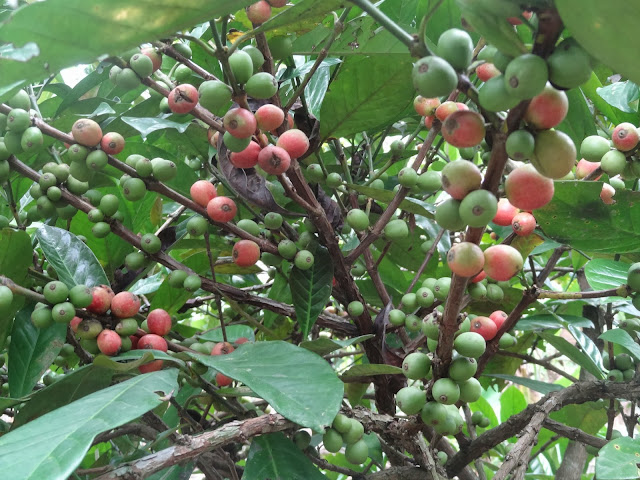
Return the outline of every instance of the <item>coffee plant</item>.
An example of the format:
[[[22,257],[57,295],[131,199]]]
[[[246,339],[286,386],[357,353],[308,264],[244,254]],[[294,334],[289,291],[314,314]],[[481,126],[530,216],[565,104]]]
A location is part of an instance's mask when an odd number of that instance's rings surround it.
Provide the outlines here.
[[[640,6],[627,0],[291,0],[108,0],[10,1],[0,6],[0,472],[9,480],[222,479],[240,480],[345,479],[639,479],[640,325],[640,113],[640,67],[629,44],[636,37]]]

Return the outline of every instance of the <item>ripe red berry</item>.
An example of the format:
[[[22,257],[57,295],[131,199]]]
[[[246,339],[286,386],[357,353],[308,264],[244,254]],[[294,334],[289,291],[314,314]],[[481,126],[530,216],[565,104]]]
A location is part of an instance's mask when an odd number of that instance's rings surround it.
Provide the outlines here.
[[[125,141],[123,137],[119,133],[115,132],[109,132],[102,137],[100,144],[103,151],[108,154],[113,155],[119,154],[123,150],[125,145]]]
[[[73,124],[71,134],[76,142],[87,147],[94,147],[99,144],[103,136],[101,128],[96,122],[90,119],[80,119]]]
[[[165,352],[168,350],[168,346],[166,340],[160,336],[156,334],[149,333],[139,338],[137,345],[137,349],[150,349],[159,350]]]
[[[282,148],[277,146],[269,145],[267,147],[263,148],[258,156],[258,163],[263,170],[269,174],[278,175],[284,173],[289,167],[291,162],[291,158],[288,152]]]
[[[276,146],[280,147],[287,151],[290,157],[295,159],[301,157],[309,148],[309,140],[305,134],[305,133],[297,129],[290,129],[283,133],[278,139]]]
[[[182,114],[190,112],[197,106],[199,97],[197,89],[193,85],[187,84],[182,84],[173,89],[168,96],[168,104],[172,112]]]
[[[236,167],[245,169],[254,167],[258,162],[258,158],[261,148],[255,141],[251,141],[246,149],[239,152],[232,152],[230,156],[230,160],[232,164]]]
[[[500,75],[500,72],[494,64],[488,62],[478,66],[476,69],[476,74],[481,81],[485,82],[494,77]]]
[[[111,302],[111,311],[117,318],[127,318],[135,316],[139,311],[141,303],[140,299],[136,295],[129,292],[121,292],[114,296]]]
[[[501,310],[497,310],[493,312],[492,312],[489,318],[495,323],[498,330],[500,329],[502,325],[508,317],[507,313]]]
[[[264,131],[271,131],[276,129],[284,122],[284,113],[282,109],[272,104],[267,104],[258,108],[255,114],[258,128]]]
[[[161,68],[162,62],[162,55],[158,51],[153,48],[146,48],[141,50],[141,53],[148,57],[152,60],[153,68],[153,72],[154,72]]]
[[[109,309],[111,304],[111,301],[115,294],[108,285],[101,285],[101,286],[95,287],[92,290],[93,299],[91,304],[87,308],[87,310],[93,313],[100,314],[106,313]]]
[[[218,386],[223,387],[229,386],[234,381],[231,378],[219,372],[218,371],[215,378],[218,385]]]
[[[141,365],[138,369],[142,374],[148,373],[161,370],[164,362],[161,360],[155,360],[145,365]]]
[[[514,232],[519,236],[526,236],[532,233],[536,226],[536,222],[535,218],[531,213],[527,212],[520,212],[513,217],[511,224]]]
[[[235,202],[230,198],[222,196],[211,199],[207,205],[207,213],[212,220],[223,223],[230,221],[235,217],[237,210]]]
[[[198,204],[204,207],[208,205],[209,201],[217,196],[216,188],[212,183],[206,180],[198,180],[191,185],[190,192],[191,198]]]
[[[508,280],[518,273],[523,268],[523,259],[521,254],[513,247],[506,245],[495,245],[486,249],[484,253],[485,259],[484,271],[487,273],[487,276],[497,281],[504,281]]]
[[[228,342],[218,342],[213,348],[211,352],[212,357],[213,356],[230,354],[235,350],[232,344]]]
[[[517,214],[519,210],[510,203],[508,199],[502,197],[498,202],[498,209],[496,214],[493,219],[493,223],[502,226],[507,226],[511,225],[513,217]]]
[[[163,309],[155,309],[148,313],[147,320],[147,327],[150,333],[162,336],[166,335],[170,332],[172,325],[171,315]]]
[[[241,139],[250,137],[256,132],[257,124],[255,117],[251,111],[237,107],[229,110],[224,116],[223,121],[224,126],[229,133],[231,135],[236,138],[241,138]]]
[[[470,331],[480,334],[486,341],[493,339],[497,333],[497,327],[493,320],[487,317],[482,316],[478,316],[473,319],[470,326]]]
[[[612,141],[615,148],[623,152],[632,150],[638,145],[640,138],[637,130],[633,124],[627,122],[623,122],[616,126],[612,134]]]
[[[414,99],[414,103],[413,103],[415,111],[420,115],[424,117],[434,115],[436,110],[441,104],[439,98],[426,98],[419,95]]]
[[[105,329],[98,334],[97,339],[97,344],[100,352],[108,356],[112,356],[116,354],[120,349],[122,345],[121,337],[114,331]]]
[[[530,164],[525,164],[513,170],[507,177],[505,181],[505,193],[510,203],[514,206],[523,210],[531,211],[542,207],[549,203],[553,197],[554,191],[554,183],[552,179],[545,177],[538,173],[534,166]]]
[[[75,333],[77,332],[78,326],[82,321],[82,318],[75,316],[74,316],[70,323],[71,330]]]
[[[250,240],[240,240],[234,245],[232,253],[233,260],[236,265],[243,267],[254,265],[260,259],[260,249],[257,243]]]
[[[265,22],[270,18],[271,14],[271,7],[269,3],[265,0],[261,0],[247,7],[247,18],[254,24],[259,25]]]

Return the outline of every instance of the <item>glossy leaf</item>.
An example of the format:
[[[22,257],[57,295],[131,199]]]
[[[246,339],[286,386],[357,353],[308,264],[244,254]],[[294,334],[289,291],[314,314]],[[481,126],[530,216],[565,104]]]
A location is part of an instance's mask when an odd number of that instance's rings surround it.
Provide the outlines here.
[[[568,324],[567,328],[571,333],[576,340],[577,344],[581,347],[582,351],[589,356],[598,368],[602,368],[602,356],[596,344],[586,335],[583,332],[579,327],[573,324]]]
[[[383,203],[388,203],[392,201],[396,194],[393,191],[374,188],[355,184],[347,184],[349,188],[376,200]],[[399,208],[405,211],[431,219],[435,218],[434,217],[433,211],[427,210],[421,202],[415,199],[409,198],[405,198],[400,204]]]
[[[530,389],[545,395],[551,392],[563,389],[561,385],[554,384],[531,379],[512,375],[500,374],[486,374],[483,376],[493,377],[505,380],[510,381],[517,384],[522,385]]]
[[[161,360],[182,366],[186,365],[184,361],[160,350],[146,349],[137,349],[122,353],[116,357],[110,357],[100,354],[96,356],[93,363],[101,367],[121,371],[129,371],[134,369],[141,365],[154,360]]]
[[[611,441],[604,446],[599,452],[596,462],[596,475],[599,480],[618,480],[635,479],[640,478],[640,469],[638,465],[640,462],[640,440],[627,437],[622,437]]]
[[[602,258],[596,258],[589,261],[584,268],[585,275],[590,286],[596,290],[605,290],[619,287],[627,282],[627,273],[630,265],[626,263]]]
[[[629,334],[629,333],[622,329],[614,328],[603,333],[598,338],[620,345],[623,347],[635,358],[636,362],[640,362],[640,347]]]
[[[577,364],[599,379],[604,379],[605,376],[593,359],[583,352],[579,350],[565,339],[559,336],[554,335],[548,332],[542,332],[539,335],[556,349]]]
[[[114,372],[94,365],[86,365],[66,374],[59,380],[45,388],[37,391],[19,411],[13,422],[13,429],[51,411],[61,407],[94,392],[109,387]]]
[[[0,470],[11,473],[14,480],[31,479],[63,480],[67,478],[80,463],[96,435],[124,424],[161,404],[163,401],[157,392],[169,393],[176,388],[178,370],[170,369],[138,376],[95,393],[46,414],[0,437]]]
[[[640,232],[640,193],[626,190],[616,192],[614,205],[606,205],[600,200],[601,182],[566,181],[556,181],[554,199],[546,206],[534,212],[539,225],[547,236],[558,242],[588,252],[611,253],[626,253],[640,250],[640,244],[636,239]]]
[[[341,378],[345,379],[355,377],[375,375],[402,374],[402,368],[391,365],[379,364],[362,364],[360,365],[355,365],[342,374]]]
[[[226,15],[251,4],[253,0],[222,0],[214,2],[206,0],[168,0],[161,3],[145,0],[133,4],[128,0],[99,0],[88,2],[81,0],[52,0],[45,2],[36,2],[16,10],[9,20],[5,20],[0,28],[0,41],[21,47],[32,41],[39,53],[25,62],[4,57],[0,59],[0,76],[3,85],[44,79],[63,68],[82,63],[91,63],[104,54],[118,54],[141,43],[164,38],[197,22]],[[44,24],[48,25],[46,30],[37,27]],[[149,16],[149,12],[153,12],[153,20]]]
[[[320,357],[310,351],[282,341],[266,341],[243,345],[230,354],[219,356],[189,355],[197,361],[243,383],[259,396],[265,400],[279,413],[300,425],[319,430],[332,422],[339,409],[343,394],[343,385],[330,365]]]
[[[576,405],[568,405],[550,414],[551,418],[571,427],[579,428],[583,431],[592,435],[596,435],[602,426],[606,425],[607,419],[607,412],[606,408],[602,408],[602,403],[592,402]]]
[[[577,327],[589,328],[593,328],[593,323],[589,320],[582,317],[571,315],[563,315],[559,316],[548,314],[534,314],[518,320],[515,327],[516,330],[525,331],[552,329],[557,329],[565,327],[567,323]]]
[[[334,351],[353,345],[355,345],[374,337],[374,335],[363,335],[358,337],[342,340],[335,340],[321,337],[315,340],[302,342],[300,346],[309,350],[321,356],[326,355]]]
[[[64,344],[68,325],[55,323],[44,329],[37,329],[30,320],[33,304],[22,309],[16,316],[11,334],[11,343],[9,347],[9,362],[11,366],[9,373],[9,390],[12,397],[21,397],[29,394],[38,381],[53,362]]]
[[[261,436],[253,440],[248,456],[243,477],[244,480],[271,480],[276,479],[299,480],[327,480],[326,476],[321,473],[290,439],[280,432]]]
[[[295,8],[288,8],[273,16],[260,27],[260,31],[269,31],[276,30],[275,34],[285,34],[292,31],[299,31],[305,29],[305,23],[310,31],[311,27],[308,20],[316,20],[319,24],[324,17],[332,11],[338,9],[344,5],[341,0],[328,0],[320,2],[313,0],[302,0],[296,4]]]
[[[109,283],[105,273],[91,249],[72,233],[68,231],[55,227],[44,225],[36,233],[36,237],[48,261],[55,269],[60,280],[70,287],[81,283],[89,287]]]
[[[515,386],[511,385],[502,392],[500,396],[500,412],[501,422],[505,422],[512,416],[519,413],[526,408],[528,404],[523,393]]]
[[[399,117],[416,95],[411,80],[412,63],[409,55],[396,55],[393,62],[383,56],[367,57],[350,57],[345,60],[336,79],[332,82],[331,87],[324,100],[321,110],[323,121],[320,128],[320,134],[323,139],[330,137],[348,136],[365,130],[373,132]]]
[[[32,250],[30,237],[25,231],[6,228],[0,230],[0,274],[9,278],[19,284],[23,284],[27,276],[28,269],[32,263],[31,254]],[[0,349],[3,348],[6,338],[12,327],[13,316],[24,304],[24,297],[20,295],[14,295],[10,309],[2,315],[0,315]]]
[[[636,20],[640,15],[640,4],[623,0],[614,0],[604,3],[597,0],[556,0],[555,4],[565,25],[571,33],[586,50],[598,60],[636,83],[640,83],[640,66],[635,62],[629,61],[627,40],[633,36],[637,28]]]
[[[333,261],[325,248],[319,247],[314,251],[314,265],[308,270],[293,269],[290,275],[290,285],[297,321],[300,327],[303,337],[306,337],[316,321],[318,316],[324,308],[331,294],[333,275]]]
[[[569,109],[565,118],[556,128],[570,136],[578,151],[583,139],[587,136],[592,135],[596,135],[597,131],[587,103],[583,94],[579,89],[573,89],[566,92],[569,103]]]
[[[637,84],[630,81],[626,81],[624,82],[617,82],[605,87],[601,87],[596,90],[599,96],[605,100],[610,105],[624,112],[631,113],[636,113],[638,109],[637,101],[640,96],[640,90]]]
[[[246,325],[228,325],[225,329],[227,337],[227,341],[232,342],[236,342],[239,338],[244,337],[251,341],[255,341],[255,334],[252,328]],[[208,331],[199,336],[200,339],[207,341],[219,342],[224,341],[223,334],[221,328],[216,328],[216,329]]]
[[[190,120],[184,123],[180,123],[170,120],[162,118],[154,118],[121,117],[123,121],[137,130],[141,135],[143,139],[146,139],[149,134],[157,130],[174,129],[183,134],[191,124]]]

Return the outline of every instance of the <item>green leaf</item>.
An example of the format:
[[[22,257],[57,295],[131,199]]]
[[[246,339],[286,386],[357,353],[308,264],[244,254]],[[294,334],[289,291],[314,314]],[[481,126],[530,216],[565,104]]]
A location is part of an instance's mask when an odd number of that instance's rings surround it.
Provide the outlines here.
[[[565,119],[555,128],[569,135],[578,150],[583,139],[587,136],[592,135],[596,135],[597,131],[588,105],[580,89],[573,89],[566,92],[569,103],[569,109]]]
[[[275,34],[285,34],[294,31],[298,32],[302,29],[310,30],[314,27],[310,24],[309,20],[317,20],[313,23],[320,23],[327,14],[344,6],[343,0],[327,0],[320,2],[313,0],[303,0],[295,4],[295,8],[288,8],[273,16],[269,20],[259,27],[259,30],[264,32],[276,30]]]
[[[114,372],[91,365],[87,365],[65,374],[62,378],[51,385],[34,393],[15,418],[13,424],[14,429],[42,415],[109,386]]]
[[[188,354],[199,362],[243,383],[285,417],[303,426],[318,430],[331,423],[338,412],[343,395],[343,385],[330,365],[320,357],[310,351],[282,341],[267,341],[242,345],[229,355],[211,356]]]
[[[273,284],[269,290],[267,297],[271,299],[275,299],[282,302],[291,304],[292,302],[291,292],[289,287],[289,283],[287,278],[279,273],[276,273]],[[280,315],[272,311],[264,310],[264,324],[267,328],[271,328],[275,321]]]
[[[50,0],[46,2],[36,2],[16,10],[0,27],[0,41],[21,47],[30,42],[34,42],[40,54],[27,61],[19,61],[4,57],[0,58],[0,77],[4,86],[18,82],[33,82],[41,80],[66,67],[84,63],[91,63],[104,54],[117,54],[145,42],[167,37],[196,23],[226,15],[251,4],[254,0],[165,0],[161,3],[149,0],[141,0],[133,4],[128,0]],[[41,29],[38,25],[47,25],[47,29]],[[150,22],[150,12],[154,14]]]
[[[502,392],[500,396],[500,412],[501,422],[506,422],[510,417],[519,413],[527,407],[528,403],[523,394],[517,387],[511,385]]]
[[[174,129],[183,134],[191,124],[191,119],[185,123],[179,123],[167,119],[154,117],[152,118],[122,117],[123,121],[137,130],[141,135],[143,139],[146,139],[149,134],[157,130],[170,129]]]
[[[347,187],[376,200],[383,203],[390,203],[396,195],[396,193],[390,190],[386,190],[375,188],[354,184],[347,184]],[[407,197],[400,203],[399,208],[405,211],[431,219],[434,219],[434,214],[428,210],[417,200]]]
[[[156,392],[168,393],[177,388],[177,369],[170,369],[138,376],[95,393],[48,413],[5,435],[0,438],[0,470],[11,473],[12,480],[33,479],[62,480],[67,478],[79,464],[88,450],[95,436],[102,432],[110,430],[129,422],[164,402]]]
[[[55,227],[44,225],[34,233],[46,257],[56,271],[59,279],[69,287],[82,284],[90,287],[109,283],[105,273],[91,249],[86,245],[71,232]]]
[[[154,360],[154,354],[145,350],[143,353],[141,350],[141,356],[139,355],[137,360],[129,362],[123,363],[116,361],[116,358],[109,357],[105,355],[97,355],[94,360],[93,364],[107,370],[125,372],[135,370],[140,366],[153,360]]]
[[[290,439],[280,432],[279,432],[260,436],[253,440],[246,463],[243,480],[273,480],[277,479],[296,480],[327,480],[326,476],[321,473]]]
[[[640,469],[638,465],[640,462],[640,440],[627,437],[622,437],[611,441],[604,446],[599,452],[596,462],[596,475],[599,480],[614,480],[635,479],[640,478]]]
[[[544,382],[527,378],[512,375],[500,374],[484,374],[483,376],[499,378],[501,379],[510,381],[517,384],[522,385],[532,390],[536,391],[545,395],[554,391],[560,390],[564,388],[561,385]]]
[[[606,377],[601,370],[591,357],[579,350],[565,339],[559,336],[555,336],[549,332],[542,332],[538,335],[549,343],[557,350],[599,379],[603,379]]]
[[[590,286],[596,290],[605,290],[619,287],[627,282],[627,273],[630,265],[623,262],[600,258],[596,258],[589,261],[584,268],[585,275]]]
[[[640,347],[629,334],[629,333],[622,329],[615,328],[607,331],[600,335],[599,338],[622,346],[634,357],[637,362],[640,362]]]
[[[631,113],[636,113],[638,110],[638,106],[637,102],[640,95],[640,90],[637,84],[630,81],[623,82],[617,82],[605,87],[597,88],[596,92],[610,105],[624,112]]]
[[[183,465],[175,465],[147,477],[147,480],[182,480],[190,478],[196,466],[196,461],[190,461],[192,462],[187,462]]]
[[[347,136],[364,131],[373,131],[389,124],[400,117],[415,95],[411,79],[412,62],[409,55],[395,55],[392,61],[386,56],[360,57],[349,57],[343,63],[338,74],[324,100],[321,110],[322,123],[320,129],[321,138]]]
[[[186,365],[184,361],[160,350],[146,349],[139,350],[138,349],[125,352],[115,357],[110,357],[100,354],[95,357],[93,363],[101,367],[119,371],[129,371],[134,369],[143,364],[148,363],[154,360],[161,360],[182,366]]]
[[[255,334],[252,328],[246,325],[228,325],[225,329],[227,337],[227,341],[234,343],[240,338],[243,337],[247,338],[251,342],[255,341]],[[198,336],[201,340],[217,342],[221,342],[224,341],[223,333],[221,328],[217,328],[206,332]]]
[[[568,324],[567,327],[576,340],[577,343],[582,349],[592,360],[601,370],[602,364],[602,356],[597,346],[588,336],[584,334],[580,328],[572,324]]]
[[[56,323],[44,329],[37,329],[29,319],[33,310],[33,304],[22,309],[16,316],[11,334],[11,343],[9,347],[9,363],[11,367],[9,371],[9,390],[12,397],[21,397],[29,394],[38,381],[53,362],[64,344],[68,325]]]
[[[618,114],[596,91],[603,86],[595,72],[593,72],[589,81],[582,85],[580,88],[588,99],[593,102],[595,108],[609,119],[612,123],[616,124],[621,123]]]
[[[629,61],[628,50],[628,39],[633,37],[637,29],[637,20],[640,16],[640,4],[623,0],[614,0],[604,3],[597,0],[556,0],[555,4],[566,27],[576,39],[587,51],[601,62],[610,67],[615,71],[635,82],[640,84],[640,66],[637,62]]]
[[[18,284],[23,284],[28,275],[28,269],[32,263],[32,249],[30,237],[25,231],[5,228],[0,230],[0,274],[9,278]],[[0,349],[3,348],[7,336],[11,330],[13,321],[14,314],[24,305],[24,297],[20,295],[14,295],[13,301],[11,307],[5,314],[0,316]]]
[[[330,76],[330,71],[329,67],[319,67],[313,75],[305,88],[305,97],[310,113],[316,117],[319,121],[321,118],[321,110],[327,90],[329,86]]]
[[[601,408],[603,404],[595,402],[590,402],[576,405],[568,405],[550,414],[551,418],[571,427],[579,428],[583,431],[592,435],[596,435],[602,426],[606,424],[607,420],[607,412],[605,408]]]
[[[402,368],[391,365],[381,364],[363,364],[359,365],[354,365],[341,375],[342,380],[354,377],[377,375],[402,374]]]
[[[318,316],[324,308],[331,294],[333,275],[333,263],[331,257],[323,247],[317,247],[314,253],[314,264],[309,270],[303,270],[293,267],[290,277],[290,285],[297,321],[300,327],[303,338],[306,338],[309,332],[316,321]]]
[[[334,351],[353,345],[358,344],[374,337],[374,335],[370,334],[343,340],[335,340],[323,337],[310,341],[305,341],[300,344],[300,346],[309,350],[321,356],[326,355]]]
[[[616,192],[614,205],[605,205],[599,197],[602,187],[602,182],[556,181],[554,199],[544,207],[534,211],[539,225],[547,236],[558,242],[588,252],[613,253],[626,253],[640,250],[640,243],[636,241],[640,233],[640,192],[625,190]]]
[[[553,329],[557,329],[562,328],[569,324],[579,327],[593,328],[593,323],[586,318],[570,315],[535,314],[537,315],[530,315],[525,318],[520,319],[515,326],[515,330],[526,331]]]

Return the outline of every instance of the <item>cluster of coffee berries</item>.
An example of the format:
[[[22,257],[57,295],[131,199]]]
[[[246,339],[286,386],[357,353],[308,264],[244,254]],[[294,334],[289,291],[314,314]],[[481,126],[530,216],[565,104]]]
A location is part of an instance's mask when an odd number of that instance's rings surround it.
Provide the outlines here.
[[[329,452],[334,453],[340,451],[346,443],[345,456],[346,460],[353,464],[361,464],[365,462],[369,455],[369,449],[367,444],[363,438],[364,432],[364,428],[361,422],[353,418],[350,418],[342,414],[338,414],[334,420],[331,427],[326,430],[323,436],[323,444],[325,449]]]

